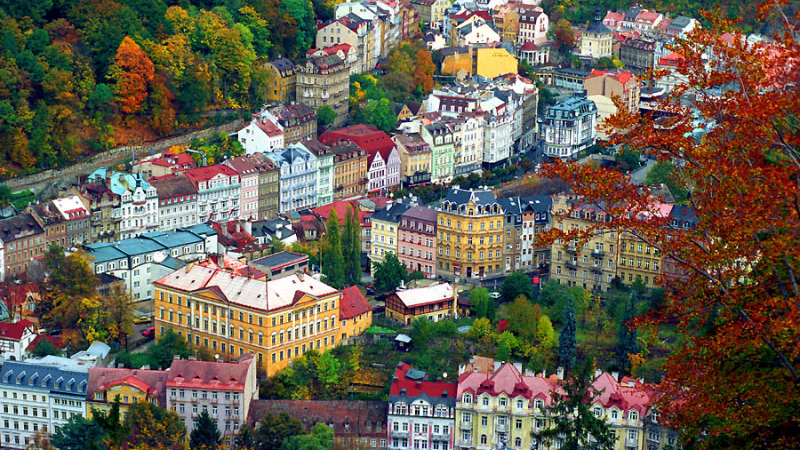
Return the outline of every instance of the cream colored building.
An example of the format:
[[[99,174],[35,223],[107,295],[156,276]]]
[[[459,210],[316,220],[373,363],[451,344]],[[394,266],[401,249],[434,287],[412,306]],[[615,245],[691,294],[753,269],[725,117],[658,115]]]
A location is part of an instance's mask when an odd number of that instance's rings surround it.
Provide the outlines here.
[[[607,292],[616,274],[616,255],[619,233],[611,230],[597,231],[587,242],[580,246],[573,240],[568,242],[558,239],[551,246],[550,278],[561,284],[571,286],[578,286],[592,291]],[[577,229],[583,230],[590,225],[604,222],[609,219],[603,210],[597,205],[584,203],[579,200],[560,195],[553,199],[553,211],[552,226],[566,232]],[[557,216],[571,211],[567,217]]]
[[[613,54],[612,43],[613,45],[613,32],[602,23],[602,19],[599,15],[599,8],[594,21],[589,24],[586,29],[581,32],[580,43],[580,56],[588,56],[594,59],[598,59],[604,57],[611,58]]]
[[[498,76],[508,74],[518,74],[518,59],[503,48],[480,48],[476,50],[477,58],[477,67],[476,74],[491,79],[495,78]]]
[[[305,64],[298,66],[296,97],[297,103],[302,103],[316,110],[325,105],[331,106],[337,114],[332,126],[340,127],[347,121],[349,106],[349,76],[350,68],[348,63],[335,55],[329,56],[313,56],[308,58]]]

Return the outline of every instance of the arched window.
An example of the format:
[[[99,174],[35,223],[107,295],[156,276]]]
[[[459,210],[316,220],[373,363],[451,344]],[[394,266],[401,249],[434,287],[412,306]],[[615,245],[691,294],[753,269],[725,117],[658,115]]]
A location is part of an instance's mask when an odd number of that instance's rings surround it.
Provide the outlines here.
[[[523,400],[517,400],[517,408],[520,409],[524,408],[524,404]]]
[[[514,445],[516,448],[520,448],[522,444],[521,438],[520,437],[516,437],[514,441]]]
[[[466,393],[464,395],[463,393],[462,399],[463,403],[467,404],[471,404],[471,395]]]
[[[629,420],[634,421],[638,420],[639,417],[638,412],[639,411],[631,410],[629,413]]]
[[[539,399],[536,399],[534,402],[534,407],[537,409],[542,409],[544,405],[544,404],[543,400]]]
[[[487,444],[487,436],[484,434],[482,434],[480,438],[480,443],[484,445]]]

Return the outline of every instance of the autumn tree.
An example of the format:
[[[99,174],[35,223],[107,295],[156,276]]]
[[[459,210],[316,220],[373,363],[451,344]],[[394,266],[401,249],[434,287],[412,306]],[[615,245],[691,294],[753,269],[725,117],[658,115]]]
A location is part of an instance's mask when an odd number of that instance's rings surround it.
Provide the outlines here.
[[[775,12],[787,26],[771,40],[752,44],[730,27],[731,23],[717,18],[676,43],[674,49],[686,59],[676,70],[684,79],[663,99],[657,109],[668,113],[666,119],[620,111],[607,124],[623,132],[612,140],[676,168],[675,182],[684,187],[696,226],[674,226],[648,190],[631,185],[629,177],[614,170],[558,162],[544,172],[569,182],[575,195],[602,206],[609,220],[578,230],[551,230],[547,239],[584,239],[599,231],[624,230],[645,241],[683,276],[662,276],[665,298],[661,306],[635,323],[641,327],[674,326],[681,339],[664,364],[665,375],[659,386],[659,420],[682,433],[683,444],[703,448],[791,449],[800,446],[795,417],[800,405],[797,394],[800,384],[800,288],[797,281],[800,270],[800,215],[797,200],[800,171],[800,91],[795,87],[800,74],[800,46],[793,16],[782,11],[783,2],[764,3],[760,16]],[[732,30],[734,39],[722,40],[721,33]],[[694,133],[699,124],[706,124],[701,135]]]
[[[555,42],[557,47],[560,52],[566,52],[572,50],[575,46],[576,40],[574,30],[570,22],[564,19],[560,19],[556,24],[555,29]]]
[[[107,312],[109,337],[120,341],[126,336],[133,334],[133,313],[132,300],[130,294],[124,284],[120,283],[115,283],[111,288],[107,296],[103,298],[102,303],[103,309]]]
[[[152,448],[170,450],[183,450],[185,446],[185,428],[182,420],[175,412],[167,410],[149,402],[137,402],[129,405],[123,424],[131,429],[131,434],[126,443],[135,448]]]
[[[135,114],[140,110],[148,95],[148,86],[154,77],[154,65],[139,45],[130,38],[126,36],[119,45],[115,58],[115,64],[110,68],[109,77],[115,82],[114,89],[117,103],[125,114]]]
[[[530,304],[525,296],[521,295],[508,307],[508,328],[524,340],[533,340],[537,332],[538,321],[537,312],[533,305]]]
[[[435,72],[435,67],[432,60],[430,50],[422,49],[416,53],[416,63],[414,67],[414,86],[421,86],[424,93],[428,94],[432,91],[434,84],[433,76]]]

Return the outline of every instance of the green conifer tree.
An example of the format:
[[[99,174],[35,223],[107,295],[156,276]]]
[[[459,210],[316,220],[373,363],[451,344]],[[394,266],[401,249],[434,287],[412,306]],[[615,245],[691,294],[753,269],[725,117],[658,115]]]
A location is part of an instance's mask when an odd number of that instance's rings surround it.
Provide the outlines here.
[[[362,274],[360,260],[360,226],[357,219],[357,212],[352,208],[348,206],[345,221],[344,231],[341,238],[344,263],[345,277],[347,285],[354,285],[360,282]]]
[[[576,337],[577,325],[575,317],[574,299],[570,297],[569,305],[564,312],[564,323],[559,338],[558,359],[560,364],[568,370],[574,366],[576,354]]]
[[[327,222],[327,232],[325,240],[321,247],[323,249],[322,262],[322,272],[325,277],[325,282],[333,287],[337,289],[342,289],[345,285],[345,279],[344,262],[342,252],[339,223],[338,215],[335,210],[331,210],[331,214]]]
[[[624,371],[630,371],[630,362],[629,355],[638,354],[640,350],[637,338],[637,332],[636,328],[629,328],[630,324],[630,320],[636,316],[636,303],[638,295],[634,290],[630,297],[624,313],[623,319],[619,329],[616,349],[617,365]]]
[[[194,450],[215,450],[219,448],[222,440],[221,435],[217,427],[216,421],[212,419],[207,410],[203,410],[198,417],[196,424],[190,435],[190,447]]]

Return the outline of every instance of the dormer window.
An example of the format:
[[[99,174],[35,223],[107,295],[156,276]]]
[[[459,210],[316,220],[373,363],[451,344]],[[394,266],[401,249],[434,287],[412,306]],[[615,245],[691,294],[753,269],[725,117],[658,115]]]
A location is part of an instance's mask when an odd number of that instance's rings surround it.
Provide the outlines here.
[[[537,409],[542,409],[544,405],[544,403],[542,399],[536,399],[534,402],[534,407]]]
[[[636,421],[640,418],[639,417],[638,411],[632,410],[631,412],[630,410],[628,417],[630,421]]]
[[[95,391],[94,399],[100,401],[104,400],[103,399],[103,393],[99,391],[97,391],[96,393]]]
[[[464,395],[463,393],[462,399],[463,403],[467,404],[471,404],[471,401],[472,399],[470,394],[465,393]]]

